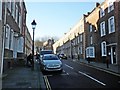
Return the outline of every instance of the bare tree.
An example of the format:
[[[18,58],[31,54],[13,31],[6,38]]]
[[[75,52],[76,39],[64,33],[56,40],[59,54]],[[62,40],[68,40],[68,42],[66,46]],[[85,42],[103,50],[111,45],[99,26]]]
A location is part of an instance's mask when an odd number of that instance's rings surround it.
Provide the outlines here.
[[[39,40],[43,42],[47,41],[49,39],[54,39],[54,41],[56,41],[60,38],[56,36],[43,36],[45,37],[41,37]]]
[[[59,38],[57,36],[49,37],[51,36],[47,36],[43,37],[39,38],[41,39],[36,39],[35,42],[36,51],[38,54],[43,47],[43,44],[44,42],[50,40],[48,39],[53,39],[54,41],[54,42],[58,40]]]
[[[41,50],[43,46],[43,41],[37,40],[35,40],[35,42],[36,52],[39,53],[40,52],[40,48]]]

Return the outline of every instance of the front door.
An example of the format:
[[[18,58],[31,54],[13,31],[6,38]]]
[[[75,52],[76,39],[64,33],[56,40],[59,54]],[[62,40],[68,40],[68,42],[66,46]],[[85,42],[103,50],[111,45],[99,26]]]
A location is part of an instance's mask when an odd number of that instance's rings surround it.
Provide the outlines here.
[[[112,64],[116,64],[117,63],[116,60],[116,48],[117,47],[113,46],[111,48],[111,62]]]

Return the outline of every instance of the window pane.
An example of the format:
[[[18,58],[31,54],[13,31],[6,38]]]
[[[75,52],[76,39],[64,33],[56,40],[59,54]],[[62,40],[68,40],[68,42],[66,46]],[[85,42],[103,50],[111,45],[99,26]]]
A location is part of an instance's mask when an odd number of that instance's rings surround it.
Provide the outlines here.
[[[102,56],[106,56],[106,42],[105,41],[101,43],[102,47]]]
[[[90,56],[93,56],[93,48],[90,48]]]
[[[108,21],[109,21],[109,33],[115,32],[115,28],[114,27],[115,25],[114,20],[114,16],[113,16],[111,17],[110,17]]]
[[[92,32],[92,25],[90,25],[89,28],[90,32]]]
[[[102,36],[106,35],[105,28],[105,22],[102,22],[100,25],[101,32],[101,36]]]

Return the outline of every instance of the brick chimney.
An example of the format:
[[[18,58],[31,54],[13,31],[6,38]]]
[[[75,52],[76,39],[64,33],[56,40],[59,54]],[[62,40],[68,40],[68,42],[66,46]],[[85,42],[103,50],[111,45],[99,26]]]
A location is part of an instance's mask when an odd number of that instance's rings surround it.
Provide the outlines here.
[[[96,6],[97,8],[100,4],[101,3],[96,2]]]

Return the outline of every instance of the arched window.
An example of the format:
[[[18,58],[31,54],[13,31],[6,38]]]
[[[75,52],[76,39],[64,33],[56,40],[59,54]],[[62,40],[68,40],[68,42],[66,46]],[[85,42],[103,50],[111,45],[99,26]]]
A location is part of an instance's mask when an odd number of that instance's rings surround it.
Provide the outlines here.
[[[104,40],[101,44],[101,46],[102,56],[107,56],[106,43]]]

